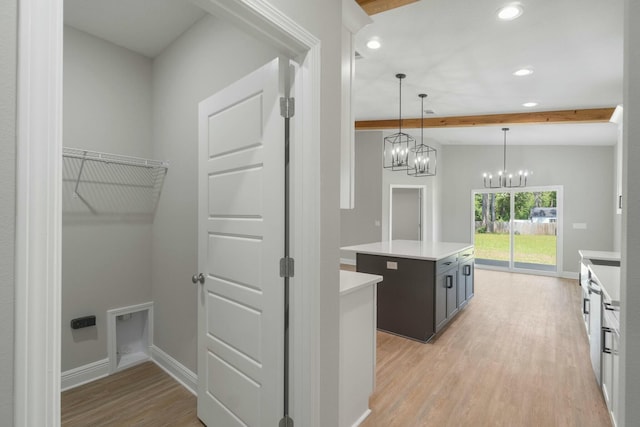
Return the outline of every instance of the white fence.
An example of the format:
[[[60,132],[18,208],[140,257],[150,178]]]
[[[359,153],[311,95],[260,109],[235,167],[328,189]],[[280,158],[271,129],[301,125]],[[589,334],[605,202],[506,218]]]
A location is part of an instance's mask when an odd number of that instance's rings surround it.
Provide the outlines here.
[[[537,223],[524,220],[515,220],[513,224],[514,230],[514,234],[531,235],[557,235],[557,223],[553,222],[547,223]],[[510,222],[495,221],[493,224],[493,233],[509,233],[510,229]],[[477,230],[483,226],[481,221],[475,221],[475,229]],[[491,228],[490,224],[489,223],[486,230],[488,233]]]

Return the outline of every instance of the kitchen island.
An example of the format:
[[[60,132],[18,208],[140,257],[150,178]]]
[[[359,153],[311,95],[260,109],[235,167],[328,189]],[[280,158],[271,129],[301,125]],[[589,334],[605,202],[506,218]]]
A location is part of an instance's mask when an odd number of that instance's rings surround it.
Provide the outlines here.
[[[428,342],[449,323],[474,295],[474,248],[472,244],[463,243],[398,240],[343,247],[341,250],[356,252],[356,271],[379,275],[384,279],[377,287],[377,328],[381,330],[423,342]]]

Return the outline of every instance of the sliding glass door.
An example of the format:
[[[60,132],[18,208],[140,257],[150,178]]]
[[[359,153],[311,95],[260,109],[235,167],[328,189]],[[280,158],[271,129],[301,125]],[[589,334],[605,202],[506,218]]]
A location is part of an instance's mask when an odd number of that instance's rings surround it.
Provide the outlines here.
[[[508,193],[476,193],[474,198],[475,210],[475,251],[476,263],[501,267],[509,267],[511,254],[510,221],[510,204],[511,195]]]
[[[474,216],[473,228],[477,264],[512,270],[519,270],[557,272],[559,247],[561,246],[559,227],[561,223],[561,209],[560,205],[561,187],[535,187],[537,188],[505,189],[494,191],[479,190],[473,194]]]

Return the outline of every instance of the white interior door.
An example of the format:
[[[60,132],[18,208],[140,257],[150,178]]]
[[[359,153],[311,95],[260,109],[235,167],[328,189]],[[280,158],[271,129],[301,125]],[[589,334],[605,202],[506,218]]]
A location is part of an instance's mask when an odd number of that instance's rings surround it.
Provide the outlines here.
[[[199,148],[198,269],[206,276],[199,293],[198,332],[198,417],[210,427],[243,426],[277,426],[282,415],[283,401],[283,280],[280,276],[279,262],[284,250],[284,122],[280,114],[279,60],[277,59],[203,101],[199,104]]]
[[[392,240],[422,240],[422,205],[421,188],[409,188],[391,187],[392,193],[390,199],[392,201],[391,206],[392,211],[391,214],[391,232]]]

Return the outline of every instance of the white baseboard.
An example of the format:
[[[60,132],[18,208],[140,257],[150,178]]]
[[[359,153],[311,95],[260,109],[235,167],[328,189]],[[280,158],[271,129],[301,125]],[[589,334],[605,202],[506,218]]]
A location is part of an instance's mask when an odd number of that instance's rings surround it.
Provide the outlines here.
[[[66,371],[61,374],[61,391],[65,391],[76,387],[96,380],[105,377],[109,374],[109,359],[107,358],[94,362]]]
[[[180,383],[193,394],[197,396],[197,375],[191,371],[175,359],[154,345],[151,348],[151,356],[153,361],[166,372]]]
[[[347,258],[340,258],[340,262],[341,264],[352,265],[356,265],[356,261],[355,259]]]
[[[565,272],[560,273],[560,277],[568,279],[573,279],[578,280],[579,278],[579,273],[573,272],[563,271]]]
[[[367,409],[361,416],[352,426],[353,427],[357,427],[370,415],[372,411],[369,409]]]

